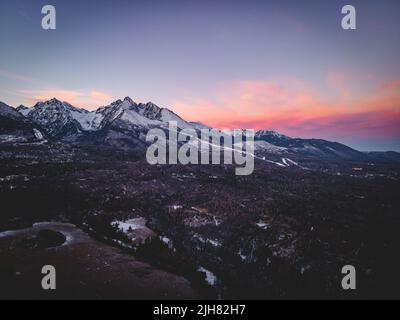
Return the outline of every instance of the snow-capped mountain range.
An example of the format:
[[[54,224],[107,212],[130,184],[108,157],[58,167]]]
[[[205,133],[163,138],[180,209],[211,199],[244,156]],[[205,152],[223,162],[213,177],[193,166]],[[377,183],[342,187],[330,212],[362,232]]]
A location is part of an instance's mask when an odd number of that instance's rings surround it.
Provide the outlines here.
[[[127,150],[144,150],[146,146],[145,137],[148,130],[156,127],[166,129],[169,121],[176,121],[180,129],[188,128],[198,130],[208,127],[200,122],[187,122],[169,109],[160,107],[151,102],[145,103],[136,103],[131,98],[127,97],[93,111],[77,108],[68,103],[56,99],[40,102],[29,108],[21,105],[17,109],[0,102],[0,142],[31,141],[41,142],[51,139],[60,140],[64,142],[101,145]],[[255,133],[255,151],[257,156],[276,155],[284,157],[290,156],[336,160],[360,160],[367,161],[373,158],[396,160],[400,161],[400,155],[396,153],[378,153],[363,153],[342,144],[319,139],[307,139],[293,138],[268,130],[260,130]]]
[[[107,106],[102,107],[94,111],[76,108],[66,102],[62,102],[54,98],[48,101],[38,103],[30,109],[22,106],[17,108],[18,111],[33,122],[43,127],[51,135],[56,137],[87,132],[92,132],[101,130],[113,123],[122,122],[140,128],[147,129],[168,124],[168,121],[176,121],[181,129],[186,128],[195,128],[195,125],[185,121],[168,109],[159,107],[151,102],[144,104],[141,103],[137,104],[131,98],[127,97],[123,100],[118,100]]]

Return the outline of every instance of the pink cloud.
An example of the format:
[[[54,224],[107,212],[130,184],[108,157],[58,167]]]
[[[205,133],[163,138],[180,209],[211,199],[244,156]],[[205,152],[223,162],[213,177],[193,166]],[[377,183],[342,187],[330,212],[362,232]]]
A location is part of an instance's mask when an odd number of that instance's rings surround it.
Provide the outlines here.
[[[328,75],[327,84],[335,98],[330,95],[323,95],[317,90],[303,82],[295,79],[278,82],[268,81],[237,81],[216,86],[217,90],[206,99],[197,98],[193,95],[173,102],[174,110],[187,119],[201,121],[209,125],[220,128],[237,128],[274,129],[295,136],[330,138],[350,136],[364,138],[370,137],[393,138],[400,137],[400,81],[394,81],[390,83],[373,86],[375,80],[371,76],[370,83],[366,83],[366,87],[373,87],[373,90],[364,90],[362,95],[359,87],[355,89],[351,86],[351,78],[344,74],[337,73]]]
[[[333,87],[339,94],[341,98],[345,98],[346,99],[350,98],[351,90],[350,84],[352,81],[352,77],[348,73],[336,71],[334,71],[327,74],[327,81],[329,85]]]
[[[33,83],[37,83],[39,82],[35,79],[28,76],[23,75],[13,72],[7,71],[9,70],[0,69],[0,77],[3,77],[8,79],[15,80],[20,82]]]
[[[113,100],[113,97],[110,95],[106,93],[97,91],[92,91],[91,94],[91,96],[94,100],[99,101],[109,101]]]
[[[97,108],[100,106],[109,104],[113,100],[112,96],[106,93],[99,91],[93,90],[89,92],[83,91],[64,90],[54,89],[49,90],[40,90],[36,91],[32,90],[20,90],[20,94],[21,93],[27,96],[26,101],[27,104],[30,105],[34,104],[40,101],[48,100],[54,98],[54,97],[62,101],[65,101],[77,107],[80,107],[88,109],[92,109]]]

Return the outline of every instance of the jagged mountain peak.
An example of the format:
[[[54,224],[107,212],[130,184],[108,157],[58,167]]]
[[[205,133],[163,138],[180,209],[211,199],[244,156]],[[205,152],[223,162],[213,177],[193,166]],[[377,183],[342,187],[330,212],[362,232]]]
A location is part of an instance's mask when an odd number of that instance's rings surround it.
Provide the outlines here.
[[[155,104],[151,102],[144,103],[146,104],[141,103],[138,105],[139,109],[139,113],[147,118],[151,119],[152,120],[160,120],[160,113],[162,109]]]
[[[84,109],[79,109],[66,102],[61,101],[55,97],[49,100],[36,103],[34,107],[29,109],[20,110],[20,113],[24,115],[36,124],[44,128],[49,135],[56,137],[64,137],[80,133],[84,129],[89,126],[85,123],[85,118],[90,112]]]
[[[56,98],[52,98],[52,99],[44,101],[37,102],[34,106],[33,108],[36,109],[44,109],[48,108],[55,109],[61,109],[78,110],[78,109],[67,102],[64,102]],[[79,109],[81,110],[83,110],[84,109]]]
[[[15,119],[17,118],[21,118],[22,117],[18,112],[17,110],[3,102],[0,102],[0,115],[3,116],[11,117]]]
[[[256,137],[268,136],[281,139],[291,139],[291,137],[281,134],[278,132],[274,130],[260,130],[255,133]]]
[[[57,99],[57,97],[56,99],[55,97],[51,99],[45,102],[56,104],[54,103],[62,103],[62,101]]]
[[[29,109],[29,108],[24,105],[20,104],[22,105],[19,105],[16,109],[17,111]]]
[[[150,101],[144,104],[144,105],[149,108],[159,108],[156,104]]]
[[[48,100],[42,101],[37,102],[37,106],[54,105],[60,105],[67,104],[58,99],[54,97],[54,98]]]
[[[101,109],[108,108],[114,109],[117,109],[122,108],[120,109],[128,110],[132,109],[137,110],[138,107],[136,103],[129,97],[125,97],[123,100],[119,99],[113,102],[109,105],[103,108],[99,108]]]
[[[129,96],[126,96],[123,101],[125,101],[133,105],[136,104]]]
[[[108,107],[113,106],[117,106],[121,104],[122,104],[123,101],[121,99],[117,99],[119,100],[116,100],[109,105]]]

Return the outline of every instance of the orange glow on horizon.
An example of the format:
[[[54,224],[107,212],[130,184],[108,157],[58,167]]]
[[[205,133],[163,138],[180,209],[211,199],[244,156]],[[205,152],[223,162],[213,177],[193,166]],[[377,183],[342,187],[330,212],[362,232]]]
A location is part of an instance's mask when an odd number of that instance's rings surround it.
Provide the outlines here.
[[[300,82],[287,86],[270,82],[260,81],[252,81],[236,82],[224,87],[215,95],[217,98],[207,100],[191,97],[173,102],[174,110],[184,118],[193,121],[200,121],[210,126],[222,129],[238,129],[242,128],[255,129],[271,129],[297,136],[342,136],[349,135],[359,137],[366,137],[370,135],[376,137],[400,138],[400,81],[394,81],[380,86],[362,96],[353,94],[351,86],[340,86],[339,82],[344,80],[344,76],[334,75],[328,82],[337,95],[329,99]]]

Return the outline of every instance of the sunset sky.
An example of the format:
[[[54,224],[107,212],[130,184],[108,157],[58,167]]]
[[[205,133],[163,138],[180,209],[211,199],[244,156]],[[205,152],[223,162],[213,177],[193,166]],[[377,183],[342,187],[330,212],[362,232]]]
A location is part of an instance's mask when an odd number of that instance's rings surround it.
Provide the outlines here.
[[[400,150],[400,1],[396,0],[281,0],[277,1],[259,0],[116,0],[112,1],[66,0],[2,0],[0,4],[0,101],[15,106],[22,104],[30,106],[36,102],[54,97],[67,101],[76,106],[92,109],[128,95],[138,102],[152,101],[157,104],[171,109],[187,120],[198,121],[220,128],[239,128],[272,129],[291,136],[322,138],[342,142],[361,150]],[[346,31],[341,28],[341,7],[346,4],[353,4],[357,10],[357,30]],[[42,5],[53,4],[57,10],[57,30],[47,32],[41,28]]]

